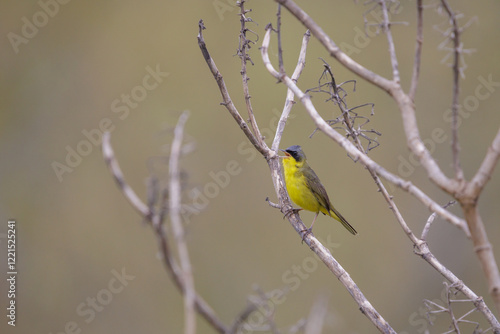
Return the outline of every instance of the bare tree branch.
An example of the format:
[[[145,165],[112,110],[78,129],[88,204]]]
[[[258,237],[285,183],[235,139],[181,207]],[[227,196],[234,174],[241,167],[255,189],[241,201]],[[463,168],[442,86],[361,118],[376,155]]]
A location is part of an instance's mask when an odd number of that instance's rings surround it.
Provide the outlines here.
[[[455,179],[448,178],[442,171],[421,140],[416,120],[414,100],[420,68],[423,31],[423,17],[422,0],[417,0],[418,18],[417,42],[410,93],[405,94],[400,84],[398,64],[389,21],[387,5],[384,1],[379,2],[384,16],[382,26],[387,36],[393,72],[393,80],[386,79],[368,70],[345,55],[317,24],[291,0],[275,0],[283,5],[298,18],[339,62],[349,69],[390,94],[398,105],[403,117],[403,124],[410,150],[418,157],[434,183],[458,199],[465,213],[468,225],[462,220],[440,206],[413,184],[390,173],[372,160],[365,154],[354,132],[356,146],[341,135],[322,119],[314,107],[309,96],[303,93],[296,85],[296,81],[288,77],[284,71],[281,44],[281,13],[278,5],[278,36],[280,67],[279,72],[274,69],[267,54],[271,29],[268,25],[261,51],[265,66],[278,81],[284,82],[288,88],[287,99],[273,143],[271,151],[263,141],[249,103],[248,80],[246,73],[246,62],[249,58],[246,53],[247,40],[244,34],[240,34],[240,53],[242,60],[243,88],[253,132],[249,130],[246,123],[232,103],[222,78],[209,54],[202,36],[203,22],[200,20],[199,46],[212,73],[219,86],[226,107],[254,146],[267,160],[281,211],[286,214],[291,224],[300,235],[305,227],[297,213],[288,214],[292,208],[285,187],[276,153],[287,118],[295,95],[299,98],[319,129],[329,136],[347,151],[349,155],[367,167],[403,229],[414,245],[416,252],[469,298],[485,316],[496,333],[500,333],[500,327],[497,320],[481,298],[476,295],[434,257],[430,251],[425,240],[436,213],[460,228],[469,236],[469,227],[475,229],[472,234],[476,250],[489,280],[493,297],[498,289],[496,285],[498,270],[479,215],[476,206],[477,198],[465,197],[463,193],[464,185],[460,177],[460,167],[455,168]],[[307,235],[305,241],[309,246],[344,285],[358,303],[363,313],[383,332],[393,332],[393,330],[369,303],[349,276],[326,248],[312,235]],[[421,239],[417,238],[409,228],[391,197],[380,180],[379,175],[412,194],[433,212],[424,228]],[[466,188],[471,192],[480,192],[489,178],[498,160],[500,153],[500,130],[479,170],[474,179],[475,183],[465,183]],[[246,31],[244,23],[247,22],[243,5],[239,3],[241,10],[242,33]],[[301,63],[300,58],[296,71]],[[458,96],[458,85],[456,91]]]
[[[274,187],[278,198],[281,210],[286,216],[293,227],[302,239],[327,267],[341,282],[346,288],[357,302],[362,313],[368,317],[381,332],[386,333],[396,333],[380,314],[374,308],[366,298],[347,272],[332,255],[329,250],[310,233],[303,238],[302,235],[306,227],[300,219],[300,216],[292,211],[293,208],[287,193],[284,180],[282,176],[280,163],[276,152],[268,149],[261,149],[262,154],[268,163],[270,169]],[[213,74],[214,72],[215,64],[212,59],[204,58]],[[203,55],[210,57],[205,44],[199,43]],[[227,92],[221,91],[226,89],[225,84],[219,84],[222,96],[228,96]],[[266,36],[269,39],[270,26],[267,31]],[[219,73],[215,78],[219,78],[222,82],[222,77]],[[291,78],[285,76],[287,80],[291,81]],[[279,73],[275,78],[280,79]],[[233,116],[236,120],[239,118]]]
[[[485,317],[488,322],[492,327],[495,334],[500,334],[500,324],[491,311],[487,306],[482,297],[478,296],[468,287],[452,272],[439,262],[429,249],[428,245],[425,241],[421,240],[415,247],[414,253],[420,256],[432,266],[440,273],[460,291],[472,301],[477,308]]]
[[[463,69],[460,68],[460,60],[462,56],[462,47],[460,37],[463,29],[458,26],[457,15],[451,8],[446,0],[441,0],[441,4],[450,19],[452,29],[449,35],[453,45],[453,63],[452,67],[453,79],[452,120],[452,147],[453,165],[455,172],[455,178],[461,184],[465,183],[465,191],[463,189],[457,189],[455,197],[459,199],[471,232],[474,249],[479,259],[489,287],[490,293],[500,315],[500,272],[481,217],[477,208],[477,203],[480,192],[483,188],[476,188],[475,183],[480,177],[484,186],[489,179],[495,167],[498,160],[498,154],[492,149],[497,142],[498,134],[483,161],[483,163],[470,183],[465,181],[463,171],[460,165],[459,153],[460,149],[458,138],[458,119],[460,87],[460,75]]]
[[[467,204],[461,203],[464,211],[465,217],[469,225],[476,254],[477,255],[489,287],[489,292],[497,308],[498,312],[500,312],[500,273],[494,255],[492,246],[489,241],[484,225],[476,204],[472,203]]]
[[[125,180],[122,172],[117,162],[115,157],[114,152],[110,144],[110,133],[107,132],[103,134],[102,146],[103,156],[106,163],[117,184],[127,200],[131,205],[141,216],[146,217],[151,217],[151,213],[147,205],[145,205],[142,201],[128,184]]]
[[[149,210],[146,204],[144,204],[125,181],[110,142],[110,132],[103,133],[102,143],[103,155],[110,171],[122,192],[129,202],[139,213],[153,228],[158,240],[158,244],[164,265],[175,284],[183,295],[186,290],[185,284],[181,271],[174,258],[169,246],[168,240],[165,233],[163,223],[163,212],[155,213]],[[227,332],[227,328],[218,317],[213,310],[205,300],[195,292],[194,297],[194,301],[197,312],[201,314],[210,325],[220,333],[223,334]]]
[[[355,283],[341,265],[334,259],[329,250],[322,245],[312,234],[306,234],[305,241],[309,246],[323,261],[332,272],[342,283],[350,293],[358,304],[363,314],[365,314],[380,331],[384,333],[396,333],[391,327],[375,309],[369,302]],[[271,28],[267,26],[267,30],[261,48],[261,54],[266,67],[274,77],[281,81],[284,81],[288,88],[294,92],[302,101],[306,95],[296,88],[295,83],[284,73],[280,73],[275,70],[270,61],[267,50],[269,45]],[[293,219],[298,218],[296,214],[292,214],[289,220],[293,224]],[[278,198],[280,198],[280,192],[278,192]],[[329,261],[325,262],[326,258]]]
[[[375,172],[382,177],[400,187],[416,197],[430,210],[437,213],[452,224],[462,229],[468,236],[469,232],[465,222],[461,219],[455,216],[443,208],[410,182],[402,179],[386,170],[358,149],[347,139],[328,125],[325,121],[319,114],[312,103],[310,97],[299,89],[295,83],[285,74],[282,75],[274,69],[269,59],[267,52],[270,39],[270,31],[268,28],[262,44],[261,52],[264,64],[270,73],[276,78],[284,82],[289,89],[291,89],[304,105],[318,128],[344,148],[353,159],[359,159],[361,163]]]
[[[469,197],[475,199],[479,198],[480,195],[487,183],[491,178],[493,172],[498,162],[500,155],[500,128],[488,149],[487,153],[477,172],[471,180],[467,185],[465,189],[465,194]]]
[[[446,305],[440,305],[440,304],[430,300],[424,300],[424,303],[428,309],[427,315],[430,322],[432,325],[432,322],[429,315],[433,314],[448,314],[451,321],[449,328],[452,328],[443,334],[452,333],[461,334],[460,324],[470,324],[475,325],[473,333],[485,333],[493,329],[491,327],[485,330],[481,329],[478,322],[466,319],[470,315],[478,310],[476,305],[467,312],[461,316],[457,316],[451,305],[459,303],[469,303],[474,302],[470,299],[458,299],[455,297],[459,291],[456,285],[444,283],[446,300],[442,300]]]
[[[250,100],[251,98],[248,88],[248,82],[249,78],[247,74],[246,66],[248,61],[252,62],[250,57],[247,52],[253,42],[247,38],[247,33],[250,29],[246,28],[246,23],[252,20],[245,15],[252,10],[245,10],[244,6],[246,1],[247,0],[240,0],[237,4],[240,8],[240,22],[241,28],[239,38],[239,43],[238,54],[241,60],[241,72],[244,96],[246,104],[247,112],[249,117],[249,121],[256,139],[260,147],[263,147],[264,142],[255,118]]]
[[[281,4],[278,4],[277,15],[277,28],[278,44],[278,48],[279,66],[280,72],[285,72],[284,65],[283,57],[282,42],[281,36],[282,32],[281,27]]]
[[[412,152],[419,160],[432,182],[459,201],[467,221],[468,228],[462,220],[457,218],[460,222],[449,216],[448,211],[443,209],[416,188],[412,188],[386,172],[378,166],[371,166],[379,175],[412,192],[433,211],[446,216],[447,220],[462,228],[467,235],[472,237],[475,249],[481,249],[481,252],[476,252],[482,265],[483,270],[488,279],[491,294],[500,313],[500,274],[484,228],[482,222],[476,208],[478,196],[470,196],[471,192],[478,195],[481,189],[489,179],[498,159],[498,145],[496,140],[488,152],[472,183],[464,181],[460,166],[455,163],[455,178],[448,178],[442,170],[422,141],[417,123],[415,106],[413,100],[414,96],[406,94],[398,82],[385,79],[364,68],[342,53],[326,33],[299,7],[291,0],[275,0],[285,7],[314,34],[335,59],[348,69],[389,93],[393,98],[401,113],[408,146]],[[340,134],[336,133],[325,123],[318,127],[318,122],[321,123],[321,119],[313,107],[307,96],[301,94],[298,88],[294,92],[307,107],[318,128],[340,144],[354,159],[359,157],[365,165],[374,163],[360,154],[352,155],[348,140],[342,141]],[[458,101],[459,87],[457,83],[460,67],[457,72],[459,50],[461,46],[457,46],[459,33],[455,33],[454,40],[454,81],[454,102]],[[458,140],[455,140],[453,145],[454,159],[458,162]],[[285,75],[280,75],[279,80],[286,80]],[[460,32],[457,23],[453,26]],[[285,82],[287,86],[291,87],[291,82]],[[456,131],[452,129],[453,135],[457,137]],[[389,24],[387,16],[385,24]],[[394,43],[388,38],[389,44]],[[275,73],[271,73],[276,77]]]
[[[425,225],[420,238],[421,240],[426,241],[428,233],[429,233],[431,225],[432,225],[436,217],[436,213],[434,213],[430,215]],[[450,201],[444,206],[442,207],[445,208],[446,208],[456,203],[456,201]]]
[[[282,113],[279,121],[274,139],[271,148],[274,152],[278,150],[284,128],[289,115],[292,108],[295,103],[294,99],[294,95],[292,91],[288,88],[286,99]],[[307,48],[311,35],[308,29],[303,37],[302,44],[297,64],[294,72],[291,79],[295,82],[297,82],[305,66],[305,60]]]
[[[275,70],[270,61],[267,52],[270,39],[270,34],[271,30],[268,28],[261,49],[262,58],[266,67],[271,74],[287,85],[301,101],[318,128],[333,139],[355,158],[360,160],[370,171],[386,200],[391,206],[400,225],[413,243],[417,253],[447,279],[458,286],[458,289],[471,299],[479,310],[483,313],[494,329],[500,333],[500,324],[484,302],[482,298],[478,296],[466,286],[450,271],[440,263],[430,251],[425,241],[417,238],[413,233],[404,220],[393,200],[375,173],[380,173],[383,169],[366,156],[367,155],[357,148],[349,141],[328,125],[321,117],[312,103],[310,97],[302,92],[291,79],[287,77],[285,73],[280,73]],[[364,296],[357,296],[351,293],[359,305]],[[372,322],[383,332],[385,331],[368,315],[367,315]],[[345,285],[349,289],[354,287]]]
[[[460,48],[460,39],[461,31],[458,25],[457,18],[446,0],[441,0],[442,5],[450,19],[452,27],[452,32],[449,36],[453,43],[453,64],[452,68],[453,78],[452,114],[452,122],[451,127],[452,137],[451,144],[452,148],[453,166],[455,173],[455,178],[459,181],[464,181],[464,176],[463,171],[460,165],[459,153],[460,149],[458,138],[458,113],[460,89],[460,59],[461,55]]]
[[[188,249],[185,239],[180,213],[181,201],[181,191],[179,165],[179,160],[182,144],[184,126],[190,114],[186,111],[181,114],[174,131],[174,137],[171,147],[169,165],[169,209],[172,227],[177,245],[181,267],[181,273],[184,284],[185,329],[185,334],[196,334],[195,296],[195,292],[194,283]]]
[[[328,300],[326,296],[319,296],[316,300],[312,307],[307,320],[304,331],[304,334],[321,334],[323,329],[324,324],[328,309]]]
[[[266,155],[268,151],[262,146],[263,142],[256,137],[249,128],[247,124],[244,119],[243,119],[234,105],[230,97],[221,74],[217,68],[208,51],[203,37],[202,30],[206,28],[204,27],[203,20],[199,20],[199,25],[198,44],[206,62],[216,81],[219,87],[219,89],[222,95],[223,101],[222,103],[233,117],[252,144],[262,155]]]
[[[458,186],[457,182],[446,177],[421,140],[417,124],[413,100],[405,94],[399,82],[389,80],[367,69],[347,56],[316,23],[313,19],[291,0],[274,0],[280,3],[286,8],[301,22],[305,25],[327,50],[331,56],[338,60],[345,67],[366,80],[390,94],[396,102],[402,114],[404,128],[407,138],[409,148],[419,159],[423,166],[427,171],[431,180],[444,190],[451,194]],[[388,40],[389,44],[393,40]]]
[[[415,56],[412,75],[411,85],[409,91],[409,96],[412,101],[414,101],[418,84],[420,70],[422,49],[423,41],[423,0],[417,0],[417,32],[415,52]]]
[[[320,26],[316,24],[312,18],[296,4],[291,0],[275,0],[289,10],[305,27],[311,31],[312,35],[316,37],[329,53],[343,65],[354,73],[384,90],[389,93],[396,86],[394,82],[387,79],[369,70],[361,65],[345,54],[323,30]]]
[[[255,311],[257,310],[258,306],[257,304],[253,303],[248,303],[247,307],[236,317],[231,327],[227,333],[228,334],[236,334],[240,328],[245,322],[250,315]]]
[[[397,59],[396,52],[391,29],[391,25],[388,14],[388,10],[386,1],[377,1],[381,7],[383,16],[383,20],[382,24],[383,30],[386,35],[387,41],[388,39],[389,51],[393,74],[393,81],[398,84],[400,84],[400,80],[398,60]]]

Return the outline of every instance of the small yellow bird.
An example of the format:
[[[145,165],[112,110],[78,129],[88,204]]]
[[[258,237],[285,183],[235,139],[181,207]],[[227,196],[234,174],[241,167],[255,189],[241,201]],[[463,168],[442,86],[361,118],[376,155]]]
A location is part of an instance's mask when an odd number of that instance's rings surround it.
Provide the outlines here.
[[[284,173],[285,181],[289,196],[295,204],[301,207],[298,211],[304,209],[316,213],[310,228],[305,230],[304,237],[311,232],[315,221],[319,213],[327,214],[341,223],[353,235],[358,233],[333,206],[330,201],[326,191],[320,180],[314,171],[308,164],[304,153],[299,145],[294,145],[282,151],[287,155],[283,159]]]

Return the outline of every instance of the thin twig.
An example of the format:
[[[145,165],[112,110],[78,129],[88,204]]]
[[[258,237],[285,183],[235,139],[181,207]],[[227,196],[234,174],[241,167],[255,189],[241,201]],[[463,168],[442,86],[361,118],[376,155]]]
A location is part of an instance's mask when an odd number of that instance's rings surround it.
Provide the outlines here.
[[[131,205],[141,216],[146,217],[151,217],[151,212],[146,204],[144,204],[131,187],[126,182],[120,167],[117,162],[115,157],[114,152],[110,144],[110,132],[105,132],[103,135],[102,144],[103,156],[106,163],[117,184],[127,200]]]
[[[293,91],[288,88],[286,99],[284,106],[277,128],[273,142],[271,148],[274,152],[278,150],[281,139],[288,117],[293,106],[295,104]],[[298,59],[297,64],[294,71],[292,75],[292,81],[297,82],[305,66],[305,61],[307,49],[311,34],[308,29],[303,37],[302,44]]]
[[[426,223],[422,232],[421,239],[425,241],[426,241],[428,232],[430,231],[430,228],[436,217],[436,213],[432,213],[429,217]]]
[[[241,116],[231,99],[223,78],[216,65],[209,53],[204,40],[202,32],[205,28],[203,20],[199,20],[199,24],[198,45],[208,66],[218,85],[223,99],[222,103],[233,117],[252,144],[263,156],[267,155],[267,150],[263,141],[258,139],[252,132],[245,121]]]
[[[171,252],[167,238],[164,230],[162,213],[157,214],[150,212],[146,204],[143,203],[131,188],[125,181],[111,145],[110,142],[110,132],[103,133],[102,146],[104,159],[108,166],[110,172],[115,179],[121,191],[130,203],[139,213],[142,218],[151,224],[157,237],[160,251],[164,265],[179,291],[184,294],[185,288],[185,284],[179,267],[175,261]],[[227,332],[227,328],[218,317],[210,306],[202,297],[195,293],[194,300],[196,309],[217,332],[224,334]]]
[[[285,72],[283,58],[282,42],[281,35],[282,37],[281,22],[281,4],[278,4],[277,15],[277,28],[278,44],[278,48],[279,68],[281,73]]]
[[[398,63],[395,47],[391,29],[391,22],[390,22],[386,0],[379,1],[382,11],[383,19],[382,26],[388,42],[389,47],[389,51],[391,62],[393,74],[393,81],[398,84],[400,84],[399,66]]]
[[[281,4],[297,18],[305,27],[311,31],[312,35],[316,37],[324,47],[325,47],[332,57],[336,58],[342,65],[361,77],[379,87],[389,93],[398,86],[394,82],[375,73],[369,70],[351,58],[340,49],[336,44],[313,19],[294,2],[291,0],[274,0]]]
[[[461,56],[460,47],[460,42],[461,30],[458,25],[457,18],[453,11],[446,0],[441,0],[442,5],[451,20],[452,30],[450,37],[453,43],[453,63],[452,67],[453,79],[452,114],[452,120],[451,127],[452,137],[451,142],[453,162],[453,166],[455,173],[455,178],[460,181],[464,181],[464,174],[460,164],[459,154],[460,148],[458,138],[458,116],[460,88],[460,60]]]
[[[175,128],[174,133],[174,137],[171,147],[169,165],[169,209],[172,227],[177,245],[182,272],[181,273],[184,284],[185,329],[185,334],[196,334],[195,296],[195,289],[188,249],[185,239],[180,213],[181,203],[181,191],[179,165],[179,160],[182,144],[184,126],[190,114],[185,110],[181,115]]]
[[[268,198],[270,197],[266,197],[265,201],[272,207],[278,209],[280,209],[281,208],[279,204],[273,202]]]
[[[316,300],[311,309],[304,329],[304,334],[322,334],[324,324],[328,309],[328,300],[326,296],[319,296]]]
[[[455,329],[457,333],[460,333],[459,326],[459,324],[456,318],[451,306],[452,302],[452,296],[450,287],[446,284],[447,286],[446,294],[447,296],[448,312],[450,316],[453,328]]]
[[[411,84],[408,94],[412,101],[414,101],[418,84],[419,76],[420,72],[421,58],[423,42],[423,0],[417,0],[417,31],[415,53]]]
[[[259,305],[254,303],[248,303],[246,308],[236,317],[231,327],[227,333],[228,334],[236,334],[240,328],[251,314],[255,311],[257,310]]]
[[[246,1],[247,0],[240,0],[237,4],[240,8],[240,22],[241,28],[239,37],[240,41],[239,45],[238,54],[241,59],[241,69],[242,83],[245,101],[250,124],[253,132],[258,143],[262,148],[264,142],[254,114],[251,102],[251,98],[248,85],[249,78],[247,74],[247,61],[251,61],[251,59],[247,52],[250,47],[250,44],[255,42],[248,40],[246,34],[248,30],[246,27],[246,22],[252,19],[247,18],[246,14],[252,10],[245,10],[244,6]]]
[[[421,240],[426,241],[428,233],[429,233],[431,225],[432,225],[436,217],[436,213],[434,213],[430,215],[425,225],[420,238]],[[455,204],[457,202],[455,201],[451,201],[442,207],[445,209],[451,205]]]

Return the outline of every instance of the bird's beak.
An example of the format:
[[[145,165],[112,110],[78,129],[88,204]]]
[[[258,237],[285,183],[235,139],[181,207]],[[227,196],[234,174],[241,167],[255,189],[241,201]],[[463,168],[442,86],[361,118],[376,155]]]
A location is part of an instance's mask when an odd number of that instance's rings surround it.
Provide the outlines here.
[[[282,149],[278,149],[286,154],[284,155],[286,156],[279,156],[279,158],[285,158],[283,159],[290,157],[290,154],[284,150]]]

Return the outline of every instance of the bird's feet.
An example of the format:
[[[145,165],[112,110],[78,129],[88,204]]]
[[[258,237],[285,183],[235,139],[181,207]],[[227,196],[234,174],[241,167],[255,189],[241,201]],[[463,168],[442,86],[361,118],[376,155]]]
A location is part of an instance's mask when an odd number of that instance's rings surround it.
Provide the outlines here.
[[[310,228],[299,231],[302,233],[303,233],[302,236],[302,243],[303,243],[305,238],[307,235],[312,233],[312,227]]]
[[[289,217],[290,215],[295,214],[303,210],[303,209],[298,208],[296,209],[297,208],[293,208],[291,209],[285,213],[284,217],[282,218],[284,219]]]

